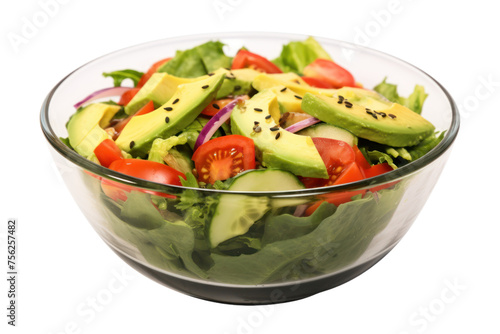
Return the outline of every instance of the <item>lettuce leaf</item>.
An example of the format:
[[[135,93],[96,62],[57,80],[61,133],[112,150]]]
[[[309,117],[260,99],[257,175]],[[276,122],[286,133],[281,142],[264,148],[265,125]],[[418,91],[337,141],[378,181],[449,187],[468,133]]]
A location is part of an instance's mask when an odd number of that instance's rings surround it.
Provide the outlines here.
[[[385,78],[381,83],[374,87],[374,90],[381,94],[385,97],[392,102],[400,104],[419,114],[421,114],[424,102],[428,96],[425,92],[424,87],[420,85],[416,85],[413,92],[406,98],[399,96],[397,89],[397,85],[388,83],[386,81],[387,78]]]
[[[223,48],[224,44],[218,41],[210,41],[208,42],[187,50],[181,51],[177,51],[175,56],[169,61],[163,65],[158,70],[158,72],[165,72],[178,77],[192,78],[202,76],[221,68],[227,68],[231,66],[232,58],[225,55]]]
[[[121,86],[123,80],[130,79],[134,82],[134,88],[138,83],[144,73],[135,70],[129,69],[124,69],[126,70],[121,70],[110,72],[104,72],[103,75],[105,77],[111,77],[113,80],[115,88]]]
[[[284,72],[293,72],[301,75],[304,68],[315,60],[319,58],[331,60],[330,56],[323,48],[312,36],[303,41],[293,41],[283,46],[280,56],[271,61],[276,65]]]
[[[376,198],[370,193],[363,198],[340,205],[332,216],[318,215],[313,218],[314,222],[308,217],[297,218],[294,223],[305,226],[312,225],[318,226],[308,233],[309,228],[303,229],[304,235],[294,235],[290,238],[284,238],[278,235],[276,241],[269,240],[261,250],[252,254],[243,254],[239,256],[228,256],[216,254],[211,254],[215,264],[207,271],[210,279],[238,284],[258,284],[300,279],[334,271],[343,268],[356,261],[364,252],[376,234],[383,230],[390,220],[404,192],[404,186],[401,181],[392,189],[380,190]]]
[[[171,150],[174,146],[186,144],[187,142],[187,136],[172,136],[166,139],[160,138],[156,138],[153,142],[148,156],[148,160],[157,162],[164,163],[164,158],[169,154],[169,150]]]

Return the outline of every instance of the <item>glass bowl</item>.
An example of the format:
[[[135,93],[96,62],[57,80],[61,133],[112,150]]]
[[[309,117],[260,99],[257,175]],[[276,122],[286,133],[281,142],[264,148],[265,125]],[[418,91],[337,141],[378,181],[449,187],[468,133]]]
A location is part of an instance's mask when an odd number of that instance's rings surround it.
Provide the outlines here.
[[[160,40],[120,50],[94,60],[75,70],[57,84],[48,95],[41,108],[41,125],[50,147],[53,158],[71,194],[94,229],[111,249],[135,269],[160,283],[189,295],[212,301],[237,304],[257,304],[276,303],[300,299],[342,284],[361,274],[382,259],[403,237],[417,217],[436,183],[448,157],[459,127],[459,115],[454,102],[446,90],[430,76],[410,64],[381,52],[347,43],[323,38],[316,38],[337,62],[352,72],[357,81],[370,89],[387,77],[389,82],[397,84],[400,95],[407,96],[416,84],[424,86],[428,96],[422,114],[440,130],[446,130],[445,138],[426,155],[391,172],[349,184],[297,191],[241,192],[179,187],[150,182],[118,173],[87,160],[67,147],[59,138],[67,136],[65,124],[75,110],[73,105],[91,92],[110,86],[110,79],[103,78],[102,73],[127,68],[145,71],[153,62],[210,40],[219,40],[226,44],[226,54],[233,55],[242,46],[270,58],[278,56],[283,45],[293,40],[304,40],[308,36],[268,33],[223,33],[216,35],[201,35]],[[241,237],[237,242],[251,244],[246,251],[234,252],[230,244],[213,249],[207,246],[204,225],[209,223],[219,196],[231,196],[242,203],[250,203],[256,199],[281,204],[268,211],[246,239]],[[310,217],[298,217],[305,207],[318,201],[345,192],[364,193],[351,201],[337,206],[327,204]],[[102,184],[115,182],[132,190],[126,202],[115,202],[103,193]],[[187,205],[179,205],[181,197],[187,194],[194,200]]]

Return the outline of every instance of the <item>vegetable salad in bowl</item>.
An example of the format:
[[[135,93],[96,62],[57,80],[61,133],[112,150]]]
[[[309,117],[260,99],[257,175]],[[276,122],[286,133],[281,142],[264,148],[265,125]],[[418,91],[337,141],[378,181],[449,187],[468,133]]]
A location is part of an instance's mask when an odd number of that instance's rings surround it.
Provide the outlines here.
[[[259,50],[258,38],[246,36],[246,44],[237,45],[238,38],[223,36],[219,39],[195,39],[187,44],[173,43],[178,47],[168,53],[159,42],[148,47],[155,50],[155,58],[143,68],[120,66],[105,57],[97,60],[102,76],[109,87],[97,87],[73,101],[73,109],[57,136],[50,127],[50,106],[61,87],[56,87],[42,108],[42,125],[49,141],[65,160],[78,165],[78,186],[87,189],[83,194],[69,185],[82,209],[101,236],[123,259],[142,272],[170,287],[201,298],[232,303],[267,303],[298,299],[343,283],[367,269],[383,257],[401,238],[414,220],[436,181],[443,164],[458,129],[456,108],[444,89],[422,72],[405,63],[367,49],[355,49],[359,57],[366,57],[374,65],[393,62],[416,77],[412,89],[401,95],[389,72],[373,80],[374,74],[338,63],[335,58],[346,44],[311,37],[262,39],[279,50],[273,54]],[[448,115],[441,119],[426,109],[428,97],[448,104]],[[75,75],[84,72],[85,65],[62,82],[63,87]],[[419,83],[422,76],[431,87]],[[120,63],[126,64],[127,57],[121,56]],[[98,208],[99,214],[86,212]]]

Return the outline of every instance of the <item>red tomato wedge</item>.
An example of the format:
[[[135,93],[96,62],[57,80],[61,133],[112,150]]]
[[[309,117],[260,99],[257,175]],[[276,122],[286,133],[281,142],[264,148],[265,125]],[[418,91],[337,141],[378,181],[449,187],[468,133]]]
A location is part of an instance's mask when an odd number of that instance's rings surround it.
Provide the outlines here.
[[[354,146],[353,149],[355,153],[355,160],[359,167],[363,170],[369,169],[371,166],[371,165],[366,159],[362,152],[361,152],[357,146]]]
[[[267,73],[282,73],[281,69],[266,58],[254,53],[248,51],[248,50],[240,49],[234,58],[232,64],[231,69],[252,68],[259,71]]]
[[[113,139],[116,139],[124,128],[132,118],[132,117],[141,115],[146,114],[155,110],[154,104],[153,101],[150,101],[134,114],[127,117],[119,122],[113,127],[114,129],[115,134]]]
[[[394,169],[387,163],[379,163],[381,164],[374,165],[369,168],[364,170],[365,177],[367,178],[374,177],[391,171]],[[398,182],[399,181],[394,181],[396,182],[391,182],[378,186],[369,189],[373,192],[377,191],[390,187]]]
[[[139,88],[141,88],[149,79],[153,74],[157,72],[158,68],[160,68],[160,67],[171,59],[171,57],[169,57],[156,62],[149,68],[147,72],[143,74],[136,87]]]
[[[186,179],[185,175],[175,169],[164,164],[152,161],[137,159],[120,159],[114,161],[110,164],[109,168],[120,173],[143,179],[149,181],[171,185],[181,185],[180,177]],[[152,191],[144,190],[109,180],[102,180],[101,186],[105,194],[109,197],[115,200],[126,200],[128,191],[137,190],[156,195],[171,198],[175,198],[175,196]]]
[[[319,88],[323,88],[328,89],[334,88],[335,87],[328,82],[317,78],[304,76],[301,78],[309,85],[313,87]]]
[[[303,74],[308,77],[312,77],[328,83],[334,88],[340,88],[345,86],[354,87],[357,85],[352,74],[348,71],[334,62],[330,60],[324,59],[317,59],[303,69]]]
[[[346,166],[355,161],[355,154],[352,148],[345,142],[329,138],[313,137],[312,139],[325,165],[329,175],[328,179],[305,177],[300,178],[304,185],[308,188],[328,186],[333,185]]]
[[[253,140],[249,138],[239,135],[229,135],[212,139],[201,145],[194,153],[192,159],[195,163],[195,167],[197,171],[199,181],[212,184],[218,180],[225,180],[247,170],[255,169],[255,149]]]
[[[100,143],[94,150],[94,152],[101,165],[105,167],[109,167],[112,162],[116,160],[122,159],[122,155],[120,149],[112,139],[106,139]]]
[[[121,96],[119,101],[118,104],[121,105],[125,106],[126,105],[130,102],[140,89],[141,88],[131,88],[123,93]]]

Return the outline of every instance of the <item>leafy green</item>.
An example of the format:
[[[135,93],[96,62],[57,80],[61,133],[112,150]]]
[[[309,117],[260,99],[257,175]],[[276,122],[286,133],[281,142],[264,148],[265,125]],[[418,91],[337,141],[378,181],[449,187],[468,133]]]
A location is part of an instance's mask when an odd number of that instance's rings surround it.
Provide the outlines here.
[[[336,209],[335,205],[324,202],[317,208],[311,216],[307,217],[296,217],[289,214],[285,214],[274,216],[270,216],[265,223],[265,230],[262,239],[262,244],[265,245],[273,242],[295,238],[312,232],[322,220],[332,215]]]
[[[253,254],[245,254],[238,256],[228,256],[213,254],[214,265],[208,271],[210,279],[238,284],[260,284],[300,279],[334,271],[345,267],[357,260],[364,252],[375,235],[385,227],[391,218],[403,193],[402,183],[398,183],[394,189],[386,189],[378,192],[377,199],[370,193],[363,198],[352,201],[339,206],[333,215],[326,217],[318,215],[316,219],[323,219],[319,222],[314,222],[317,226],[312,232],[294,238],[269,242],[259,251]],[[305,217],[298,220],[305,220],[309,218]]]
[[[444,137],[446,131],[436,132],[422,140],[418,145],[406,148],[413,160],[417,159],[428,153],[432,149],[439,144],[439,143]]]
[[[164,158],[169,154],[169,150],[171,150],[174,146],[186,144],[187,142],[187,136],[172,136],[166,139],[160,138],[156,138],[153,142],[148,156],[148,160],[157,162],[164,163]]]
[[[104,72],[103,75],[105,77],[109,77],[113,78],[114,86],[117,87],[121,86],[123,80],[127,79],[131,79],[133,81],[134,85],[135,86],[136,86],[144,73],[135,70],[129,69],[124,69],[126,70],[121,70],[110,72]]]
[[[424,102],[428,96],[425,92],[424,87],[420,85],[416,85],[413,92],[406,98],[399,96],[397,89],[397,85],[388,83],[386,82],[387,78],[385,78],[381,83],[374,87],[374,90],[386,97],[386,98],[392,102],[398,103],[402,105],[419,114],[421,114],[422,109]]]
[[[158,72],[166,72],[172,75],[180,77],[191,78],[202,76],[207,74],[220,68],[227,68],[231,66],[232,59],[224,54],[223,48],[224,44],[218,41],[210,41],[208,42],[190,49],[182,51],[177,51],[175,56],[169,61],[163,65],[158,70]]]
[[[331,60],[330,56],[323,48],[312,36],[303,41],[293,41],[283,46],[280,56],[271,61],[276,65],[284,72],[293,72],[298,74],[302,74],[304,68],[315,60],[319,58]]]

